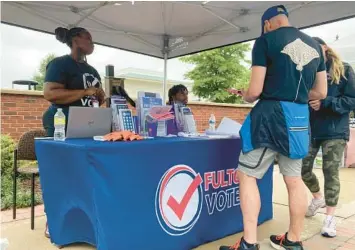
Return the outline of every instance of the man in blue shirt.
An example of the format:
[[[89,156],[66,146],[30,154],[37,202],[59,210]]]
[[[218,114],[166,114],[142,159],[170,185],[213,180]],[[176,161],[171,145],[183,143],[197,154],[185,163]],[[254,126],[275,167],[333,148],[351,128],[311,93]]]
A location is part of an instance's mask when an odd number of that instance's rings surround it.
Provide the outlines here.
[[[287,9],[282,4],[267,9],[262,17],[262,34],[255,42],[252,54],[252,70],[249,88],[243,95],[245,101],[252,103],[259,100],[246,119],[240,133],[242,141],[242,152],[239,159],[238,174],[240,182],[240,193],[241,207],[243,215],[244,237],[233,246],[221,246],[220,250],[234,249],[239,250],[258,250],[257,237],[257,225],[260,208],[260,196],[256,180],[262,178],[277,156],[279,161],[280,171],[283,175],[289,196],[290,218],[290,225],[287,233],[279,236],[274,235],[270,237],[270,243],[276,249],[282,249],[303,250],[300,238],[307,206],[307,194],[301,176],[302,159],[307,155],[309,146],[309,118],[308,101],[313,100],[320,100],[325,98],[327,93],[327,86],[325,65],[321,47],[310,37],[289,24]]]

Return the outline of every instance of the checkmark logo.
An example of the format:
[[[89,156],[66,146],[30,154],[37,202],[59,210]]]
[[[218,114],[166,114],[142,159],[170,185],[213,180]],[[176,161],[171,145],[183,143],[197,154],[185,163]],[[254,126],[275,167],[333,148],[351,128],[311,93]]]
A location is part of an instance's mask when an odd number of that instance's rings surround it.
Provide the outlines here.
[[[202,187],[203,179],[200,174],[196,172],[190,167],[183,164],[179,164],[168,169],[162,176],[157,187],[155,201],[155,210],[158,221],[163,230],[168,234],[172,236],[180,236],[186,234],[194,227],[200,216],[203,205],[203,191]]]
[[[190,184],[181,201],[179,202],[171,195],[168,200],[167,204],[173,211],[180,220],[181,220],[192,196],[202,182],[202,179],[200,174],[198,174],[193,180],[191,184]]]

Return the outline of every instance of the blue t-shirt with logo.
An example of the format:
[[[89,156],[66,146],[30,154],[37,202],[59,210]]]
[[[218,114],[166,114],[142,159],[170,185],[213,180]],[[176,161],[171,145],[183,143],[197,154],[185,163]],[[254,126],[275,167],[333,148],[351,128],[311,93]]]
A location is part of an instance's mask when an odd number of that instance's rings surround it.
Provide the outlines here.
[[[266,74],[263,88],[260,99],[246,119],[240,133],[243,144],[243,153],[247,153],[255,149],[265,147],[273,150],[293,159],[300,159],[306,156],[308,152],[309,142],[309,113],[308,109],[309,93],[314,84],[317,72],[325,71],[325,65],[321,46],[309,36],[301,32],[297,28],[291,27],[281,27],[281,28],[263,35],[256,40],[252,52],[252,65],[266,67]]]
[[[99,88],[101,85],[101,79],[96,69],[91,66],[85,62],[78,62],[74,60],[71,56],[67,55],[60,57],[56,58],[49,63],[46,70],[45,82],[50,82],[62,84],[65,86],[65,89],[77,90],[84,89],[91,87],[95,87]],[[85,107],[92,106],[90,97],[86,96],[72,103],[63,105],[53,104],[56,107],[60,107],[62,108],[72,106],[83,106]]]
[[[312,88],[316,77],[316,73],[326,70],[321,46],[313,39],[304,33],[293,27],[282,27],[274,31],[265,34],[256,40],[254,46],[252,53],[252,66],[262,66],[267,68],[264,86],[260,99],[271,100],[287,101],[299,103],[308,103],[308,91]]]
[[[94,87],[98,88],[101,87],[101,79],[96,69],[91,66],[85,62],[78,62],[73,59],[70,55],[67,55],[53,59],[47,66],[46,71],[45,82],[57,83],[65,85],[65,89],[74,90],[78,90],[85,89],[90,87]],[[67,125],[69,114],[69,106],[75,106],[92,107],[91,97],[86,96],[69,104],[56,104],[52,103],[48,110],[44,113],[43,118],[43,124],[44,128],[47,132],[47,136],[53,136],[54,132],[54,116],[57,111],[57,108],[62,108],[64,113],[67,117],[66,121],[66,125]]]

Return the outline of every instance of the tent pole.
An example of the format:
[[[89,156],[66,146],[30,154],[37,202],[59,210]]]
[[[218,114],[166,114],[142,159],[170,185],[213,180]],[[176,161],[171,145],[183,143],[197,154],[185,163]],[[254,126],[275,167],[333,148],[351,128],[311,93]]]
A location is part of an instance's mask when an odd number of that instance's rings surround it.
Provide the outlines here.
[[[162,99],[163,97],[163,105],[167,104],[166,103],[166,98],[167,80],[167,64],[169,49],[169,38],[168,36],[164,36],[163,44],[163,48],[162,53],[164,57],[164,72],[163,89],[163,94]]]
[[[163,105],[167,104],[166,103],[166,98],[167,82],[167,66],[168,54],[166,53],[164,53],[164,76],[163,91]]]

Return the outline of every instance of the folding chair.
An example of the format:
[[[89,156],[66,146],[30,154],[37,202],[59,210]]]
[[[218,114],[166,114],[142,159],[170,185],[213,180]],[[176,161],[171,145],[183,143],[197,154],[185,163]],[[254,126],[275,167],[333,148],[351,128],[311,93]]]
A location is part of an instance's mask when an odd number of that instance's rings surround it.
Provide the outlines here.
[[[13,184],[13,219],[16,219],[16,209],[17,187],[17,178],[19,173],[24,174],[31,174],[31,229],[34,230],[34,216],[35,194],[35,178],[39,173],[38,166],[22,167],[18,168],[18,161],[23,160],[35,161],[36,159],[34,139],[37,137],[46,137],[46,132],[43,130],[32,130],[34,131],[29,131],[23,134],[18,142],[17,147],[14,151],[14,155]]]

